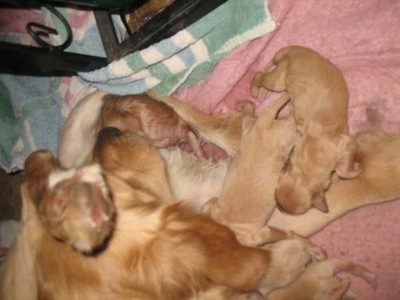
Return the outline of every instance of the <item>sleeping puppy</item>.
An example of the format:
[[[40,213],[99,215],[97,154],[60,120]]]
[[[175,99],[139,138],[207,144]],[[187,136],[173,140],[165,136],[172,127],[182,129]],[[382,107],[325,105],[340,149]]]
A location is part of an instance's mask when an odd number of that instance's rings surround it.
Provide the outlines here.
[[[330,208],[329,213],[323,213],[318,210],[309,210],[305,213],[300,215],[291,215],[283,213],[276,208],[266,225],[286,231],[294,231],[303,236],[309,236],[317,232],[338,218],[350,211],[369,204],[375,204],[400,199],[400,186],[398,178],[400,178],[400,135],[387,133],[382,131],[360,132],[354,136],[358,145],[358,151],[356,157],[363,171],[357,178],[351,180],[341,179],[334,175],[331,184],[326,194],[327,202]],[[219,196],[223,188],[224,179],[227,171],[229,160],[221,161],[214,165],[204,161],[198,161],[191,153],[177,153],[174,149],[169,155],[167,150],[163,150],[166,161],[168,174],[175,197],[179,200],[183,199],[186,203],[199,211],[208,199]]]
[[[302,274],[296,281],[284,288],[275,290],[268,295],[267,300],[290,300],[294,299],[294,294],[296,300],[307,300],[311,299],[318,300],[330,300],[347,299],[346,295],[349,288],[350,282],[349,280],[342,280],[335,275],[340,272],[346,272],[360,277],[366,281],[371,287],[375,287],[376,279],[375,275],[360,265],[337,259],[328,259],[324,260],[318,261],[307,266],[306,270]]]
[[[288,102],[290,98],[279,98],[263,110],[251,128],[243,135],[239,150],[230,162],[220,195],[212,199],[204,205],[202,211],[220,223],[224,224],[234,231],[239,241],[245,245],[257,246],[287,237],[288,234],[265,225],[275,208],[274,192],[278,179],[283,167],[287,161],[295,139],[295,124],[292,116],[275,120],[280,109]]]
[[[189,104],[180,100],[175,97],[162,94],[154,90],[148,90],[146,93],[152,98],[164,103],[173,108],[179,116],[193,128],[202,138],[224,150],[229,156],[233,156],[237,151],[239,147],[243,129],[249,127],[253,124],[255,119],[254,115],[255,105],[249,101],[243,101],[238,103],[234,113],[215,115],[206,114],[198,110]]]
[[[18,270],[24,275],[10,289],[1,291],[6,299],[21,286],[24,278],[32,279],[38,292],[29,299],[188,299],[215,287],[222,286],[238,296],[225,299],[246,299],[242,292],[250,292],[251,297],[259,295],[251,291],[256,288],[265,294],[274,289],[289,284],[299,277],[315,253],[319,254],[319,249],[303,239],[293,238],[268,250],[249,247],[239,244],[231,230],[207,217],[193,212],[180,203],[169,204],[168,194],[165,202],[159,191],[155,190],[151,178],[166,181],[164,186],[168,186],[168,180],[165,172],[160,172],[160,168],[165,170],[165,164],[153,169],[162,159],[146,138],[131,134],[123,134],[116,130],[105,130],[99,137],[99,141],[95,147],[95,157],[103,168],[93,168],[98,173],[89,178],[82,176],[64,177],[58,191],[67,195],[73,193],[75,186],[85,186],[85,196],[91,201],[84,201],[83,220],[97,217],[108,211],[107,206],[101,205],[104,195],[111,194],[116,210],[116,216],[113,220],[113,229],[101,245],[84,253],[78,251],[53,234],[51,227],[57,225],[52,223],[39,223],[45,225],[38,228],[39,239],[37,247],[31,248],[18,245],[10,249],[11,257],[28,256],[34,263],[34,268]],[[30,170],[26,175],[27,198],[37,207],[46,206],[46,211],[67,209],[76,203],[63,203],[59,197],[42,197],[55,187],[48,184],[52,174],[68,173],[72,170],[60,170],[54,157],[47,151],[33,152],[26,163],[25,169]],[[10,278],[16,262],[11,260],[2,274]],[[288,268],[292,270],[278,282],[274,274]],[[69,230],[87,231],[87,226],[69,228]],[[107,192],[101,193],[103,179],[105,179]],[[73,171],[82,174],[90,165]],[[144,164],[148,164],[145,175],[140,172]],[[287,256],[296,253],[294,259],[287,261]],[[80,214],[67,214],[76,219]]]
[[[123,131],[127,131],[148,137],[155,147],[160,147],[174,146],[182,143],[188,143],[192,149],[199,158],[204,158],[204,154],[201,148],[200,143],[197,137],[187,124],[168,106],[152,99],[148,96],[144,94],[121,96],[103,93],[99,90],[90,94],[80,101],[74,107],[68,116],[62,130],[58,148],[58,158],[62,167],[69,168],[82,166],[87,160],[95,143],[97,132],[106,127],[116,127]]]
[[[330,208],[329,213],[325,214],[317,210],[309,210],[305,214],[294,216],[285,214],[278,210],[275,211],[268,223],[268,225],[284,230],[291,230],[295,228],[296,232],[304,236],[309,236],[318,231],[344,214],[361,206],[395,200],[400,198],[400,186],[399,182],[400,174],[400,135],[387,133],[379,131],[356,133],[355,138],[358,144],[358,151],[355,159],[358,161],[363,171],[357,178],[350,180],[341,179],[336,176],[333,177],[331,185],[326,194],[326,198]]]
[[[339,177],[348,179],[357,177],[361,171],[354,159],[357,148],[354,138],[349,136],[348,127],[348,92],[345,80],[339,69],[332,63],[313,50],[298,46],[291,46],[280,49],[275,55],[273,59],[265,68],[265,72],[257,72],[251,84],[252,93],[256,96],[262,95],[265,89],[278,92],[285,92],[290,98],[297,129],[296,143],[289,162],[284,169],[275,192],[275,198],[280,209],[291,214],[300,214],[313,207],[325,212],[329,211],[325,201],[325,193],[330,186],[332,172],[336,172]]]

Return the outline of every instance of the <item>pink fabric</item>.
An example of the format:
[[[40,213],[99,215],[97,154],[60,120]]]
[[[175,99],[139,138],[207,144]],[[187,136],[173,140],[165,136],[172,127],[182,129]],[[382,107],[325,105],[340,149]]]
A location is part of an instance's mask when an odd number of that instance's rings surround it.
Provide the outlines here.
[[[391,132],[400,132],[400,22],[400,0],[338,0],[332,1],[310,0],[269,0],[269,7],[273,18],[277,23],[277,29],[272,33],[239,47],[222,61],[210,76],[193,86],[180,92],[178,96],[201,110],[214,113],[233,110],[235,102],[245,99],[252,99],[249,88],[251,79],[255,72],[262,69],[278,49],[284,46],[296,44],[311,47],[332,60],[343,72],[348,84],[350,92],[349,119],[351,132],[379,128]],[[400,299],[400,235],[398,231],[400,223],[400,200],[389,203],[361,208],[341,218],[313,237],[314,241],[325,248],[331,257],[338,257],[363,264],[378,276],[378,286],[375,292],[359,279],[353,277],[351,289],[364,299],[395,300]],[[273,94],[258,106],[262,107],[274,97]]]

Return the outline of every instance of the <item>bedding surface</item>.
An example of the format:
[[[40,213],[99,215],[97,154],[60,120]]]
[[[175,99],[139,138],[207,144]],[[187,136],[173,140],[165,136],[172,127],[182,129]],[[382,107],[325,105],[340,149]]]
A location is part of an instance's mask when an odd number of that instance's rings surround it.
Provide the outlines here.
[[[349,107],[349,119],[351,133],[367,130],[382,129],[388,132],[400,133],[400,42],[400,36],[397,29],[400,25],[400,2],[395,0],[358,0],[354,1],[340,0],[331,1],[309,0],[296,1],[292,0],[269,0],[269,8],[273,19],[277,24],[277,28],[271,33],[241,46],[230,54],[218,65],[212,74],[197,84],[178,93],[179,97],[206,112],[218,112],[231,111],[238,100],[249,99],[255,101],[250,94],[250,82],[255,72],[261,70],[277,50],[284,46],[296,44],[313,48],[332,61],[342,70],[349,87],[350,96]],[[391,300],[400,299],[400,224],[400,200],[389,203],[364,207],[344,216],[313,236],[312,240],[327,250],[329,256],[346,259],[360,263],[372,270],[378,277],[377,289],[373,290],[359,279],[352,277],[351,289],[359,295],[361,299]],[[258,106],[258,111],[278,95],[271,93]]]
[[[188,87],[183,86],[173,89],[178,97],[207,113],[231,112],[238,101],[248,99],[257,102],[257,113],[278,95],[271,93],[264,101],[258,102],[250,95],[250,82],[255,72],[261,70],[279,48],[296,44],[313,48],[334,62],[342,71],[348,84],[350,93],[349,118],[351,133],[367,130],[382,129],[389,132],[400,133],[400,45],[400,1],[396,0],[321,0],[271,0],[263,2],[272,18],[268,32],[257,38],[247,41],[222,58],[208,76],[199,78],[196,83]],[[312,237],[313,241],[325,248],[330,256],[358,262],[373,271],[378,277],[377,289],[373,290],[358,278],[352,277],[351,289],[363,299],[395,300],[400,299],[400,229],[400,200],[388,203],[364,207],[350,213],[336,221]],[[35,114],[23,114],[29,106],[23,96],[16,103],[8,104],[2,100],[2,128],[7,128],[8,135],[1,136],[3,157],[0,161],[3,167],[10,171],[21,166],[26,155],[37,148],[55,149],[58,133],[64,119],[76,102],[93,89],[90,79],[101,75],[83,74],[72,78],[48,78],[44,84],[40,83],[44,95],[36,106]],[[39,83],[32,82],[28,89],[31,93]],[[37,133],[45,131],[41,140],[33,136]],[[1,82],[6,83],[5,77],[1,75]],[[53,117],[55,123],[49,128]],[[20,119],[28,115],[31,119]],[[105,89],[101,84],[95,86]],[[125,93],[125,88],[119,93]]]

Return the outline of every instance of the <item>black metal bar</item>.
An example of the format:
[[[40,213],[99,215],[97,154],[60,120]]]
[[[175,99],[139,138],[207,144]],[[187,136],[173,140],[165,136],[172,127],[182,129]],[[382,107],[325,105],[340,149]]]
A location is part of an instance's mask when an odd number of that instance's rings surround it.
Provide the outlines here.
[[[104,10],[95,10],[94,13],[105,51],[110,62],[122,58],[128,54],[145,48],[163,39],[171,37],[172,35],[185,28],[216,8],[228,0],[176,0],[163,10],[137,31],[133,33],[124,41],[120,43],[117,38],[115,33],[115,29],[109,12]]]
[[[23,75],[50,76],[67,75],[72,75],[78,72],[89,72],[105,66],[109,63],[106,58],[72,53],[68,52],[52,53],[47,49],[9,43],[0,42],[0,73]]]

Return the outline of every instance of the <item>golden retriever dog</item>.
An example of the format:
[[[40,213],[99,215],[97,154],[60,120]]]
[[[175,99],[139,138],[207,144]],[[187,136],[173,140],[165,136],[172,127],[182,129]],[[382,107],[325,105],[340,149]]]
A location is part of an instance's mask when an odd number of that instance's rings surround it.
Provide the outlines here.
[[[233,156],[239,148],[242,135],[243,129],[249,127],[253,124],[255,119],[254,115],[255,105],[250,101],[243,101],[238,103],[235,112],[226,114],[212,115],[201,112],[189,104],[182,101],[175,97],[162,94],[154,90],[148,90],[146,93],[152,98],[164,103],[173,108],[180,117],[191,126],[193,130],[197,131],[201,138],[223,149],[229,156]]]
[[[363,279],[372,287],[374,287],[376,283],[376,278],[374,274],[360,265],[337,259],[327,259],[315,262],[307,266],[306,270],[302,274],[295,282],[284,288],[275,290],[268,295],[268,300],[290,300],[294,299],[299,300],[332,300],[347,299],[347,292],[349,288],[350,282],[349,280],[342,280],[335,275],[340,272],[346,272],[358,276]]]
[[[57,155],[62,167],[69,168],[82,166],[87,160],[96,140],[96,136],[97,132],[106,127],[116,127],[123,131],[131,132],[148,137],[151,142],[157,147],[165,147],[174,146],[183,143],[187,143],[199,158],[204,159],[204,154],[201,148],[199,139],[186,123],[178,116],[172,108],[143,94],[121,96],[103,93],[99,90],[90,94],[76,104],[71,111],[66,120],[61,133]]]
[[[258,246],[287,237],[288,234],[265,225],[276,207],[274,196],[274,191],[283,167],[287,161],[294,143],[296,134],[295,124],[292,116],[279,119],[275,119],[280,109],[288,102],[290,98],[279,98],[263,110],[251,128],[242,137],[239,150],[230,162],[220,195],[205,204],[202,211],[220,223],[224,224],[234,231],[239,241],[245,245]]]
[[[1,276],[1,299],[22,299],[13,297],[23,292],[19,290],[26,280],[33,292],[27,299],[188,299],[222,286],[227,299],[253,299],[259,295],[252,290],[257,289],[265,295],[274,289],[288,285],[299,277],[313,257],[321,254],[320,249],[304,239],[296,237],[279,242],[270,249],[255,248],[241,245],[229,228],[191,210],[181,203],[172,203],[165,165],[156,148],[144,137],[130,133],[123,133],[116,129],[107,129],[100,133],[94,149],[94,159],[101,167],[89,165],[73,170],[60,169],[56,159],[48,150],[33,152],[26,161],[26,178],[23,188],[24,205],[36,207],[27,218],[36,222],[35,237],[26,243],[17,236],[17,242],[11,249]],[[71,222],[78,226],[63,227],[54,222],[41,222],[38,217],[55,212],[59,214],[61,223]],[[83,242],[92,248],[83,247],[84,253],[67,239],[60,232],[70,236],[97,241],[93,244]],[[96,239],[78,232],[92,232],[87,223],[100,228]],[[102,224],[113,227],[108,236],[104,234]],[[18,235],[26,235],[28,228],[22,225]],[[28,265],[18,264],[15,259],[24,257]],[[110,199],[116,209],[114,218],[109,205]],[[77,195],[77,199],[65,198],[58,195]],[[77,214],[73,205],[84,211]],[[17,266],[21,266],[19,273],[15,272]],[[35,242],[32,248],[26,246]],[[288,260],[289,255],[294,257]]]
[[[313,207],[325,212],[329,211],[325,201],[325,193],[330,185],[332,172],[336,172],[339,177],[348,179],[357,177],[361,171],[354,159],[358,145],[353,138],[349,136],[348,127],[348,91],[344,77],[335,65],[315,51],[301,46],[290,46],[281,49],[275,54],[273,60],[266,65],[265,72],[256,72],[250,87],[254,96],[262,95],[265,89],[277,92],[285,92],[291,100],[291,104],[297,128],[297,134],[296,143],[289,162],[284,169],[275,192],[275,198],[280,208],[284,211],[291,214],[300,214]]]

